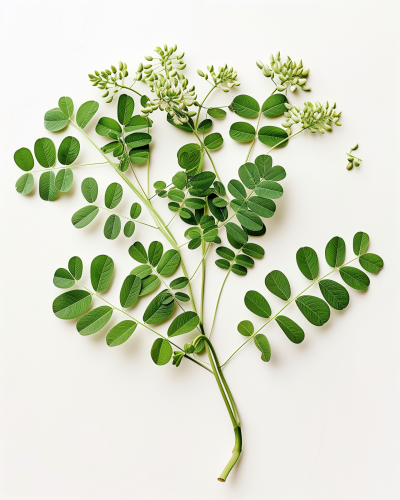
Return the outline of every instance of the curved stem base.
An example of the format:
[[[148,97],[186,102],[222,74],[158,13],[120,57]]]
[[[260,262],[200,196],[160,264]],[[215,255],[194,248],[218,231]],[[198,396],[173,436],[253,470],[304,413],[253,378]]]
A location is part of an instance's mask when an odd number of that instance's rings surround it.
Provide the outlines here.
[[[218,478],[218,481],[225,482],[229,474],[235,465],[238,460],[241,453],[242,447],[242,440],[241,427],[239,426],[234,429],[235,435],[235,445],[232,451],[232,455],[226,466]]]

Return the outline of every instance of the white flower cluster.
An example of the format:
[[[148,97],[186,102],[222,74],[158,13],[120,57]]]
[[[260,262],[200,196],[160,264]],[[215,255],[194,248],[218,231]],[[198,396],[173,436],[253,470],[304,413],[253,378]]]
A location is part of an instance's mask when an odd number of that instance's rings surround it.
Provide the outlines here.
[[[336,107],[336,103],[330,106],[326,100],[322,105],[320,102],[313,103],[309,102],[304,102],[304,108],[301,110],[296,106],[286,103],[284,104],[288,111],[284,113],[286,120],[282,125],[285,128],[288,135],[291,135],[291,127],[296,124],[302,128],[307,129],[314,133],[318,131],[323,134],[327,131],[332,131],[331,123],[340,126],[339,120],[342,112],[335,111]]]
[[[216,73],[213,65],[207,67],[209,74],[205,73],[201,70],[197,70],[197,73],[202,77],[208,80],[209,76],[210,75],[215,87],[219,88],[225,92],[229,92],[230,89],[235,86],[239,86],[241,84],[236,80],[237,76],[237,72],[231,67],[229,69],[226,63],[223,67],[218,67],[218,72]]]
[[[263,75],[272,79],[277,75],[281,83],[276,85],[279,91],[283,91],[289,88],[292,92],[296,91],[298,87],[305,91],[312,90],[307,84],[307,77],[311,69],[305,69],[303,66],[302,60],[296,63],[288,56],[286,61],[282,63],[279,51],[274,57],[272,53],[270,56],[270,64],[264,64],[260,61],[255,62],[262,71]]]

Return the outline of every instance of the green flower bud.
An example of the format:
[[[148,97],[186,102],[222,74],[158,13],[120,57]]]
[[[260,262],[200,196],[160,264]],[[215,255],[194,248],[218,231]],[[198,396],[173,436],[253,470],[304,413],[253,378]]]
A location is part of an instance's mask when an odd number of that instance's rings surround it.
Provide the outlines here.
[[[113,99],[112,95],[111,97],[106,100],[105,102],[107,103],[111,103]]]
[[[348,169],[346,170],[351,170],[353,167],[353,163],[351,162],[349,162],[346,167]]]
[[[105,72],[107,75],[111,75],[111,71],[107,69],[106,68]]]
[[[143,65],[144,70],[145,69],[148,69],[152,67],[152,65],[150,64],[145,64],[147,65]]]
[[[98,76],[100,76],[100,73],[96,70],[95,69],[95,74]]]
[[[182,54],[178,55],[177,58],[179,60],[183,58],[185,54],[185,52],[182,52]]]
[[[101,96],[104,98],[108,96],[109,95],[109,91],[108,90]]]
[[[359,144],[357,143],[354,147],[349,150],[352,151],[359,149],[358,148]]]
[[[153,59],[153,57],[151,56],[145,56],[145,59],[148,61],[152,61]]]
[[[302,90],[306,91],[310,91],[311,89],[311,87],[309,86],[304,85],[300,88],[302,88]]]
[[[116,70],[115,66],[111,65],[111,69],[114,74],[117,72],[117,68]]]
[[[359,167],[360,166],[360,162],[357,160],[356,159],[354,163],[355,167]]]
[[[143,65],[141,62],[138,67],[137,72],[142,72],[143,70]],[[122,69],[121,67],[120,69]]]
[[[142,73],[140,73],[136,75],[136,80],[138,81],[142,80]]]
[[[259,69],[263,69],[264,65],[263,64],[260,60],[258,60],[256,61],[256,65],[257,65]]]
[[[195,116],[197,113],[194,111],[190,111],[186,114],[190,117]]]
[[[205,76],[204,72],[199,69],[198,68],[197,72],[200,77],[204,77]]]
[[[304,76],[307,76],[309,74],[310,70],[311,69],[303,69],[301,74]]]
[[[277,85],[277,89],[280,91],[286,90],[285,89],[286,87],[282,85]]]

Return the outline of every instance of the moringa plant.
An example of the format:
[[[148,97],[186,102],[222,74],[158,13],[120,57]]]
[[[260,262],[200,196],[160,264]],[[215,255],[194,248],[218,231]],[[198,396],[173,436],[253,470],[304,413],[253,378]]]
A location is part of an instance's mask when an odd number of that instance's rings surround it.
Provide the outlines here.
[[[90,290],[81,282],[84,266],[79,256],[72,256],[67,265],[56,270],[53,281],[56,287],[69,290],[55,298],[52,311],[60,319],[77,319],[76,329],[83,336],[92,335],[104,329],[115,314],[121,319],[106,333],[106,343],[112,347],[121,345],[129,339],[138,327],[146,329],[156,336],[149,355],[157,366],[171,363],[178,368],[185,360],[214,375],[234,429],[235,443],[232,455],[218,479],[224,482],[240,456],[242,445],[241,426],[237,407],[222,369],[250,341],[260,351],[262,361],[269,362],[272,349],[263,329],[275,320],[289,341],[299,345],[304,339],[304,329],[287,316],[285,311],[293,302],[312,325],[322,326],[330,319],[330,309],[343,310],[349,303],[349,293],[343,285],[330,278],[337,270],[345,284],[356,290],[366,291],[371,281],[362,270],[349,265],[356,261],[368,272],[377,274],[384,265],[381,257],[367,252],[369,236],[359,231],[353,239],[354,257],[345,263],[346,246],[342,238],[335,236],[326,245],[325,258],[332,270],[320,278],[317,252],[306,246],[297,250],[296,259],[300,271],[309,282],[304,290],[294,295],[288,278],[279,270],[269,270],[265,280],[266,290],[283,300],[282,309],[273,313],[266,297],[253,289],[244,294],[244,303],[250,312],[266,320],[257,331],[249,319],[240,320],[237,329],[246,338],[226,360],[220,362],[211,339],[222,291],[231,272],[244,277],[264,257],[264,249],[252,239],[266,233],[265,220],[273,216],[284,190],[280,182],[286,178],[286,170],[280,165],[273,165],[272,150],[284,147],[304,131],[324,133],[339,123],[340,115],[335,104],[306,102],[302,109],[290,103],[286,94],[287,89],[310,91],[307,81],[309,70],[288,58],[282,65],[279,53],[271,59],[270,66],[257,62],[262,71],[273,83],[272,91],[260,107],[256,99],[245,94],[235,95],[227,109],[238,117],[229,130],[231,140],[249,144],[245,161],[238,169],[238,179],[222,180],[213,158],[213,151],[221,147],[225,140],[218,131],[211,131],[215,121],[224,119],[228,111],[222,107],[206,107],[206,98],[219,89],[226,93],[239,85],[236,71],[225,64],[217,69],[212,65],[197,73],[211,85],[209,91],[201,101],[182,72],[185,67],[184,54],[176,55],[177,47],[164,46],[140,63],[132,83],[127,86],[128,69],[125,63],[88,75],[92,84],[102,90],[106,104],[118,96],[117,119],[104,116],[98,119],[95,132],[109,141],[101,147],[84,131],[99,109],[99,103],[92,100],[81,105],[74,116],[74,103],[70,97],[61,97],[57,107],[45,113],[44,124],[47,131],[55,132],[72,127],[100,153],[104,163],[109,164],[114,179],[105,192],[104,206],[98,199],[98,184],[94,177],[85,178],[80,187],[87,204],[72,215],[72,223],[78,230],[87,227],[101,212],[105,212],[104,237],[114,241],[122,232],[129,242],[128,252],[136,264],[120,285],[120,304],[112,304],[101,295],[111,286],[115,263],[109,255],[97,255],[90,264]],[[25,172],[16,182],[17,192],[26,195],[33,191],[35,173],[39,174],[39,195],[44,200],[53,202],[72,187],[73,169],[86,166],[76,163],[80,150],[80,142],[75,136],[68,136],[56,147],[50,137],[39,138],[33,146],[34,154],[26,147],[21,148],[14,154],[15,164]],[[149,181],[151,132],[155,110],[163,112],[173,131],[192,139],[177,151],[178,170],[171,181],[157,180],[151,190]],[[204,297],[206,260],[215,251],[215,265],[225,273],[217,300],[210,330],[204,328]],[[199,262],[193,273],[189,276],[182,253],[183,246],[199,253]],[[171,226],[177,216],[188,226],[184,234],[184,243],[172,233]],[[116,212],[125,190],[133,197],[129,215]],[[152,205],[155,197],[165,198],[171,217],[169,221]],[[155,238],[147,249],[135,236],[143,231],[154,231]],[[191,288],[197,272],[201,273],[200,302],[196,303]],[[140,184],[136,170],[139,165],[147,165],[147,187]],[[145,300],[147,306],[141,320],[135,312],[135,305]],[[255,143],[260,142],[265,151],[250,161]],[[154,223],[148,224],[139,219],[143,210],[149,211]],[[169,321],[167,335],[160,334],[156,326]],[[271,119],[284,116],[283,128],[275,126]],[[307,294],[317,284],[323,298]],[[134,115],[136,95],[140,102],[141,112]],[[222,245],[221,237],[225,232],[229,246]],[[34,155],[41,168],[34,170]]]

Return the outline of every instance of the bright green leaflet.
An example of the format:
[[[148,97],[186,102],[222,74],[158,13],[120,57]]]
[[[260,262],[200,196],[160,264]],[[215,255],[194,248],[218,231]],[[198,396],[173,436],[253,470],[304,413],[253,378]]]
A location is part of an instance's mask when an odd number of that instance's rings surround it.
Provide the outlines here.
[[[283,141],[288,138],[287,132],[285,130],[278,127],[270,126],[263,126],[258,132],[258,137],[261,142],[266,145],[272,147],[278,147],[280,148],[286,146],[289,140]]]
[[[28,148],[21,148],[15,152],[14,155],[14,160],[18,167],[24,171],[27,172],[33,169],[34,165],[34,160],[33,156],[31,152]]]
[[[150,274],[150,275],[144,278],[142,278],[142,284],[140,294],[139,296],[142,297],[154,291],[161,283],[160,279],[157,275]]]
[[[100,209],[96,206],[89,205],[81,209],[74,213],[71,220],[73,225],[77,228],[82,228],[88,225],[97,215]]]
[[[259,316],[263,318],[269,318],[271,315],[271,309],[267,301],[259,292],[255,291],[248,291],[245,296],[244,301],[246,306],[250,311]]]
[[[153,241],[149,246],[148,255],[149,262],[151,266],[156,267],[160,261],[161,258],[163,254],[163,247],[162,243],[157,241]]]
[[[109,331],[107,335],[106,340],[108,346],[112,347],[120,345],[128,340],[131,336],[137,327],[137,323],[133,321],[129,320],[125,320],[120,322],[116,325]]]
[[[382,269],[384,264],[382,258],[375,254],[369,253],[364,253],[366,254],[360,256],[359,261],[361,266],[367,271],[374,274],[378,274],[381,269]]]
[[[173,337],[191,332],[196,328],[199,322],[199,317],[194,311],[188,311],[181,314],[174,319],[168,329],[168,337]]]
[[[329,241],[326,247],[325,252],[325,257],[327,262],[330,266],[335,268],[340,266],[344,263],[345,257],[346,248],[344,240],[340,237],[336,236]]]
[[[207,135],[204,140],[204,143],[207,148],[208,149],[212,150],[217,149],[222,146],[223,142],[223,138],[221,134],[219,133],[214,133]]]
[[[227,113],[226,112],[225,110],[218,108],[209,108],[207,111],[210,116],[217,119],[221,119],[225,117]]]
[[[147,264],[143,264],[145,265],[140,265],[134,268],[130,273],[131,274],[133,274],[139,276],[142,280],[148,276],[152,273],[152,267]]]
[[[55,185],[55,176],[54,172],[50,171],[49,172],[45,172],[41,174],[39,182],[39,193],[41,198],[46,201],[54,201],[57,196],[57,189]]]
[[[173,249],[170,249],[163,255],[157,267],[157,271],[162,277],[167,277],[173,274],[176,270],[180,263],[180,255],[178,251]]]
[[[319,281],[319,287],[324,298],[328,303],[331,307],[337,310],[342,310],[348,306],[349,302],[349,294],[343,286],[336,282],[328,279],[323,280]]]
[[[130,237],[134,234],[135,228],[135,223],[132,221],[127,221],[124,227],[124,234],[126,237]]]
[[[123,125],[127,125],[131,120],[134,109],[134,99],[130,96],[125,94],[121,94],[118,101],[118,109],[117,107],[118,121]]]
[[[140,204],[135,202],[135,203],[132,204],[130,211],[130,216],[132,219],[136,219],[140,216],[142,209]]]
[[[58,103],[59,107],[64,114],[68,117],[71,118],[73,114],[74,109],[74,105],[72,99],[69,97],[64,96],[59,99]]]
[[[45,168],[50,168],[54,166],[56,162],[56,149],[54,144],[52,140],[48,138],[40,138],[35,142],[34,149],[34,153],[37,160],[40,165]]]
[[[60,108],[53,108],[45,113],[44,121],[44,125],[46,129],[52,132],[59,131],[63,129],[67,126],[69,121],[68,116],[63,113]]]
[[[262,106],[262,114],[267,118],[280,116],[284,114],[287,110],[284,104],[288,102],[286,96],[282,94],[275,94],[266,99]]]
[[[30,194],[34,186],[34,178],[32,174],[28,173],[26,173],[21,176],[16,182],[15,186],[18,193],[21,194],[26,195]]]
[[[150,135],[146,133],[142,132],[136,132],[126,136],[125,141],[127,145],[131,148],[135,148],[142,147],[148,145],[151,141],[152,139]]]
[[[88,312],[79,319],[76,326],[78,332],[83,336],[91,335],[101,330],[108,322],[111,318],[113,313],[112,307],[108,306],[101,306]]]
[[[77,318],[89,308],[92,300],[92,296],[90,292],[78,289],[66,292],[56,298],[53,302],[53,312],[58,318],[68,320]]]
[[[55,272],[53,279],[53,283],[56,287],[66,289],[71,287],[75,284],[75,280],[74,278],[70,273],[70,272],[63,268],[58,268]]]
[[[148,262],[148,258],[147,253],[144,247],[141,243],[137,241],[128,250],[131,257],[135,260],[143,264],[145,264]]]
[[[66,165],[71,165],[75,161],[79,154],[80,148],[80,142],[75,138],[70,136],[65,138],[64,138],[60,145],[58,152],[58,160],[61,164]]]
[[[96,201],[98,194],[98,186],[97,182],[94,178],[90,177],[88,177],[82,181],[81,188],[82,193],[85,198],[89,203],[93,203]]]
[[[148,145],[146,146],[138,147],[130,151],[129,156],[131,163],[139,165],[146,163],[149,158],[150,154],[149,150],[149,146]]]
[[[109,137],[115,139],[121,135],[122,131],[121,127],[116,120],[106,117],[101,118],[96,126],[96,132],[100,135],[105,137]]]
[[[256,187],[255,192],[260,197],[268,199],[276,199],[280,198],[283,194],[283,190],[282,186],[278,183],[270,180],[263,181]]]
[[[70,259],[68,263],[68,267],[69,271],[76,280],[78,280],[82,277],[83,269],[83,265],[82,260],[77,256],[75,256]]]
[[[61,192],[67,192],[71,189],[73,182],[73,173],[71,169],[69,168],[65,168],[67,169],[63,169],[59,170],[56,176],[55,183],[57,190]]]
[[[344,266],[339,271],[341,276],[344,282],[351,287],[357,290],[363,291],[367,290],[370,283],[369,277],[362,271],[356,268],[349,266]]]
[[[94,101],[88,101],[81,105],[77,111],[76,120],[77,125],[83,130],[96,113],[99,107],[98,102]]]
[[[200,132],[204,133],[208,131],[212,128],[212,120],[208,119],[206,119],[199,123],[197,130]]]
[[[285,316],[281,315],[274,318],[287,337],[292,343],[298,344],[303,341],[305,337],[304,332],[299,325],[298,325],[292,320]]]
[[[251,336],[254,332],[254,326],[251,322],[247,320],[243,320],[237,325],[238,332],[245,336]]]
[[[298,297],[295,301],[299,309],[308,321],[312,324],[316,326],[322,326],[329,320],[330,316],[330,311],[329,307],[326,302],[319,298],[312,296],[305,295]]]
[[[318,275],[319,271],[319,264],[318,257],[316,253],[312,248],[308,247],[302,247],[297,251],[296,256],[297,265],[302,273],[307,279],[312,280],[316,279]]]
[[[283,300],[289,300],[291,295],[291,291],[290,284],[287,278],[282,272],[278,270],[274,270],[267,275],[265,279],[265,284],[268,290],[275,295]]]
[[[156,339],[153,344],[151,350],[151,357],[155,364],[160,366],[166,364],[170,361],[173,352],[170,343],[165,339]]]
[[[151,127],[151,122],[148,118],[142,117],[139,115],[134,115],[124,127],[126,133],[127,132],[131,132]]]
[[[188,278],[184,277],[174,279],[170,284],[170,287],[172,290],[181,289],[187,286],[188,282],[189,282]]]
[[[264,198],[257,196],[252,196],[247,200],[247,204],[250,209],[258,215],[265,218],[269,218],[273,216],[275,212],[276,208],[275,204],[272,200]]]
[[[121,221],[119,216],[115,214],[111,214],[107,219],[104,226],[104,236],[108,239],[113,240],[117,238],[121,230]]]
[[[218,247],[216,250],[216,252],[219,256],[231,261],[235,258],[235,253],[230,249],[226,247]]]
[[[142,281],[140,277],[136,275],[130,274],[125,279],[122,286],[120,294],[120,301],[121,307],[126,308],[132,307],[138,299],[141,288]]]
[[[97,292],[101,293],[106,291],[109,287],[111,283],[113,277],[114,269],[114,264],[113,260],[109,257],[105,255],[99,255],[92,261],[90,270],[90,274],[91,282],[93,289]]]
[[[168,292],[162,292],[154,298],[150,303],[145,311],[143,317],[143,321],[147,324],[152,325],[156,325],[164,321],[172,315],[174,308],[175,303],[172,295]],[[172,298],[172,300],[166,304],[164,303],[168,298]]]
[[[353,241],[353,249],[354,253],[358,256],[364,254],[368,248],[369,244],[369,235],[363,232],[359,232],[355,234]]]
[[[194,143],[189,144],[185,145],[180,148],[177,153],[178,162],[181,167],[186,170],[191,171],[197,167],[198,167],[201,161],[202,157],[201,150],[199,145]]]
[[[256,334],[254,338],[254,342],[256,346],[262,353],[261,359],[266,362],[270,361],[271,355],[271,350],[269,342],[267,338],[264,334]]]
[[[251,257],[259,259],[263,258],[265,253],[264,249],[259,245],[254,243],[248,243],[243,246],[242,251],[245,254]]]
[[[113,208],[117,207],[121,200],[123,195],[123,191],[122,186],[118,183],[114,182],[107,187],[105,195],[105,203],[106,207],[110,209],[115,209]]]
[[[238,142],[249,142],[255,138],[256,131],[252,125],[245,122],[236,122],[231,125],[229,132],[230,137],[234,140]]]
[[[255,231],[259,231],[264,226],[259,216],[252,212],[247,210],[239,210],[236,215],[238,220],[243,227],[249,230]]]
[[[246,118],[253,118],[257,117],[259,113],[260,107],[257,101],[253,98],[247,95],[240,95],[235,97],[231,105],[231,107],[235,113],[241,117]]]
[[[238,171],[240,179],[245,186],[249,189],[254,190],[256,186],[260,183],[260,175],[259,171],[254,163],[248,162],[239,168],[239,171]]]

